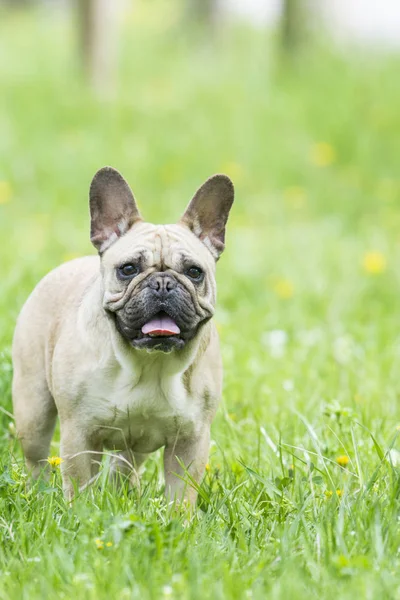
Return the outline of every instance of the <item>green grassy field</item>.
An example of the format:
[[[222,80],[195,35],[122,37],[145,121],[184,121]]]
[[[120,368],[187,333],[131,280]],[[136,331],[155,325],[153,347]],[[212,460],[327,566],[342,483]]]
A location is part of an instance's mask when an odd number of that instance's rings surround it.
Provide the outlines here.
[[[226,28],[214,42],[184,33],[171,4],[163,2],[156,13],[151,2],[131,16],[124,29],[117,99],[99,103],[82,83],[76,69],[71,23],[45,15],[1,15],[0,28],[0,598],[4,600],[51,598],[231,599],[400,598],[399,337],[400,247],[400,57],[336,53],[318,45],[289,71],[280,66],[263,32]],[[18,310],[37,281],[60,262],[90,252],[87,195],[92,174],[102,165],[112,164],[127,176],[148,221],[176,221],[195,189],[211,173],[226,172],[235,181],[237,196],[228,229],[227,249],[218,266],[219,296],[217,319],[221,333],[225,370],[224,397],[212,430],[211,453],[197,512],[189,525],[164,504],[160,454],[148,460],[140,489],[117,495],[102,485],[81,495],[70,508],[63,500],[57,468],[50,483],[29,487],[11,416],[11,339]],[[51,448],[55,457],[59,452],[58,437]]]

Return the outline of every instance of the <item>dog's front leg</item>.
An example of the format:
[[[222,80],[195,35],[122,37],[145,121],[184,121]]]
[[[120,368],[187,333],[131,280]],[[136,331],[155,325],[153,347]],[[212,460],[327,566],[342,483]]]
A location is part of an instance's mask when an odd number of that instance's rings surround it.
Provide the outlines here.
[[[75,491],[84,488],[98,472],[99,457],[97,453],[98,448],[93,447],[90,443],[86,435],[76,422],[67,421],[66,423],[61,422],[61,436],[60,445],[62,462],[61,466],[64,496],[69,500],[73,498]]]
[[[197,497],[197,491],[193,485],[189,482],[185,471],[186,469],[190,476],[197,484],[200,484],[204,473],[208,458],[210,437],[210,429],[207,427],[197,436],[193,438],[185,438],[172,440],[166,446],[164,452],[164,459],[165,481],[166,485],[165,492],[166,496],[169,501],[182,502],[186,502],[193,508]]]

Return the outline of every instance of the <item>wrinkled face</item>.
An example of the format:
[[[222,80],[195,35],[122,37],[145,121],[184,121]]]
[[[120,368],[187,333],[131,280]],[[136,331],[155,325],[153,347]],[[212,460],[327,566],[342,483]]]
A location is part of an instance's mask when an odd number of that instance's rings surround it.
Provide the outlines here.
[[[215,274],[215,264],[224,248],[225,228],[234,196],[233,184],[225,175],[216,175],[210,178],[198,189],[178,224],[174,225],[157,226],[143,222],[130,187],[118,171],[108,166],[96,172],[90,187],[91,238],[101,257],[101,264],[104,292],[103,307],[114,319],[118,331],[135,348],[168,352],[181,349],[200,332],[201,328],[213,315],[216,297]]]
[[[134,225],[124,236],[119,238],[102,256],[102,270],[104,285],[104,308],[114,316],[116,325],[120,333],[133,347],[166,352],[184,347],[186,343],[193,339],[207,321],[213,316],[216,297],[215,270],[215,261],[213,255],[191,230],[181,224],[160,226],[139,222]]]

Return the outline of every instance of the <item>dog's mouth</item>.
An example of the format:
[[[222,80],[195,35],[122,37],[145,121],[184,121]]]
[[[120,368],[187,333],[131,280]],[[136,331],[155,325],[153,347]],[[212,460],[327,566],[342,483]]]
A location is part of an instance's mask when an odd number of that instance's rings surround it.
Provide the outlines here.
[[[196,336],[201,326],[208,321],[211,316],[193,323],[194,324],[186,323],[180,314],[172,316],[167,310],[161,310],[156,313],[148,320],[132,326],[127,323],[117,314],[115,315],[117,328],[124,338],[129,342],[132,347],[149,351],[155,350],[168,353],[174,350],[178,350],[183,349],[186,344]]]
[[[185,336],[173,318],[169,316],[166,312],[160,311],[141,327],[141,331],[139,336],[130,340],[132,346],[139,349],[156,350],[164,352],[170,352],[175,349],[183,348],[186,342]]]
[[[166,313],[161,311],[145,324],[144,324],[141,330],[144,336],[148,336],[152,338],[158,337],[162,337],[179,336],[181,332],[180,329],[173,319]]]

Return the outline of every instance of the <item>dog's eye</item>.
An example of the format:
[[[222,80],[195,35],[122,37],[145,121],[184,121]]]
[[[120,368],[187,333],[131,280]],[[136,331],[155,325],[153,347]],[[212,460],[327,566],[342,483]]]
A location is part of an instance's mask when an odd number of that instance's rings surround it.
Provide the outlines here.
[[[200,281],[203,277],[204,273],[203,272],[199,267],[195,266],[192,266],[186,270],[185,274],[191,279],[195,281]]]
[[[136,276],[139,272],[139,268],[137,265],[131,264],[129,263],[117,268],[117,273],[120,279],[127,280],[127,279],[131,279]]]

